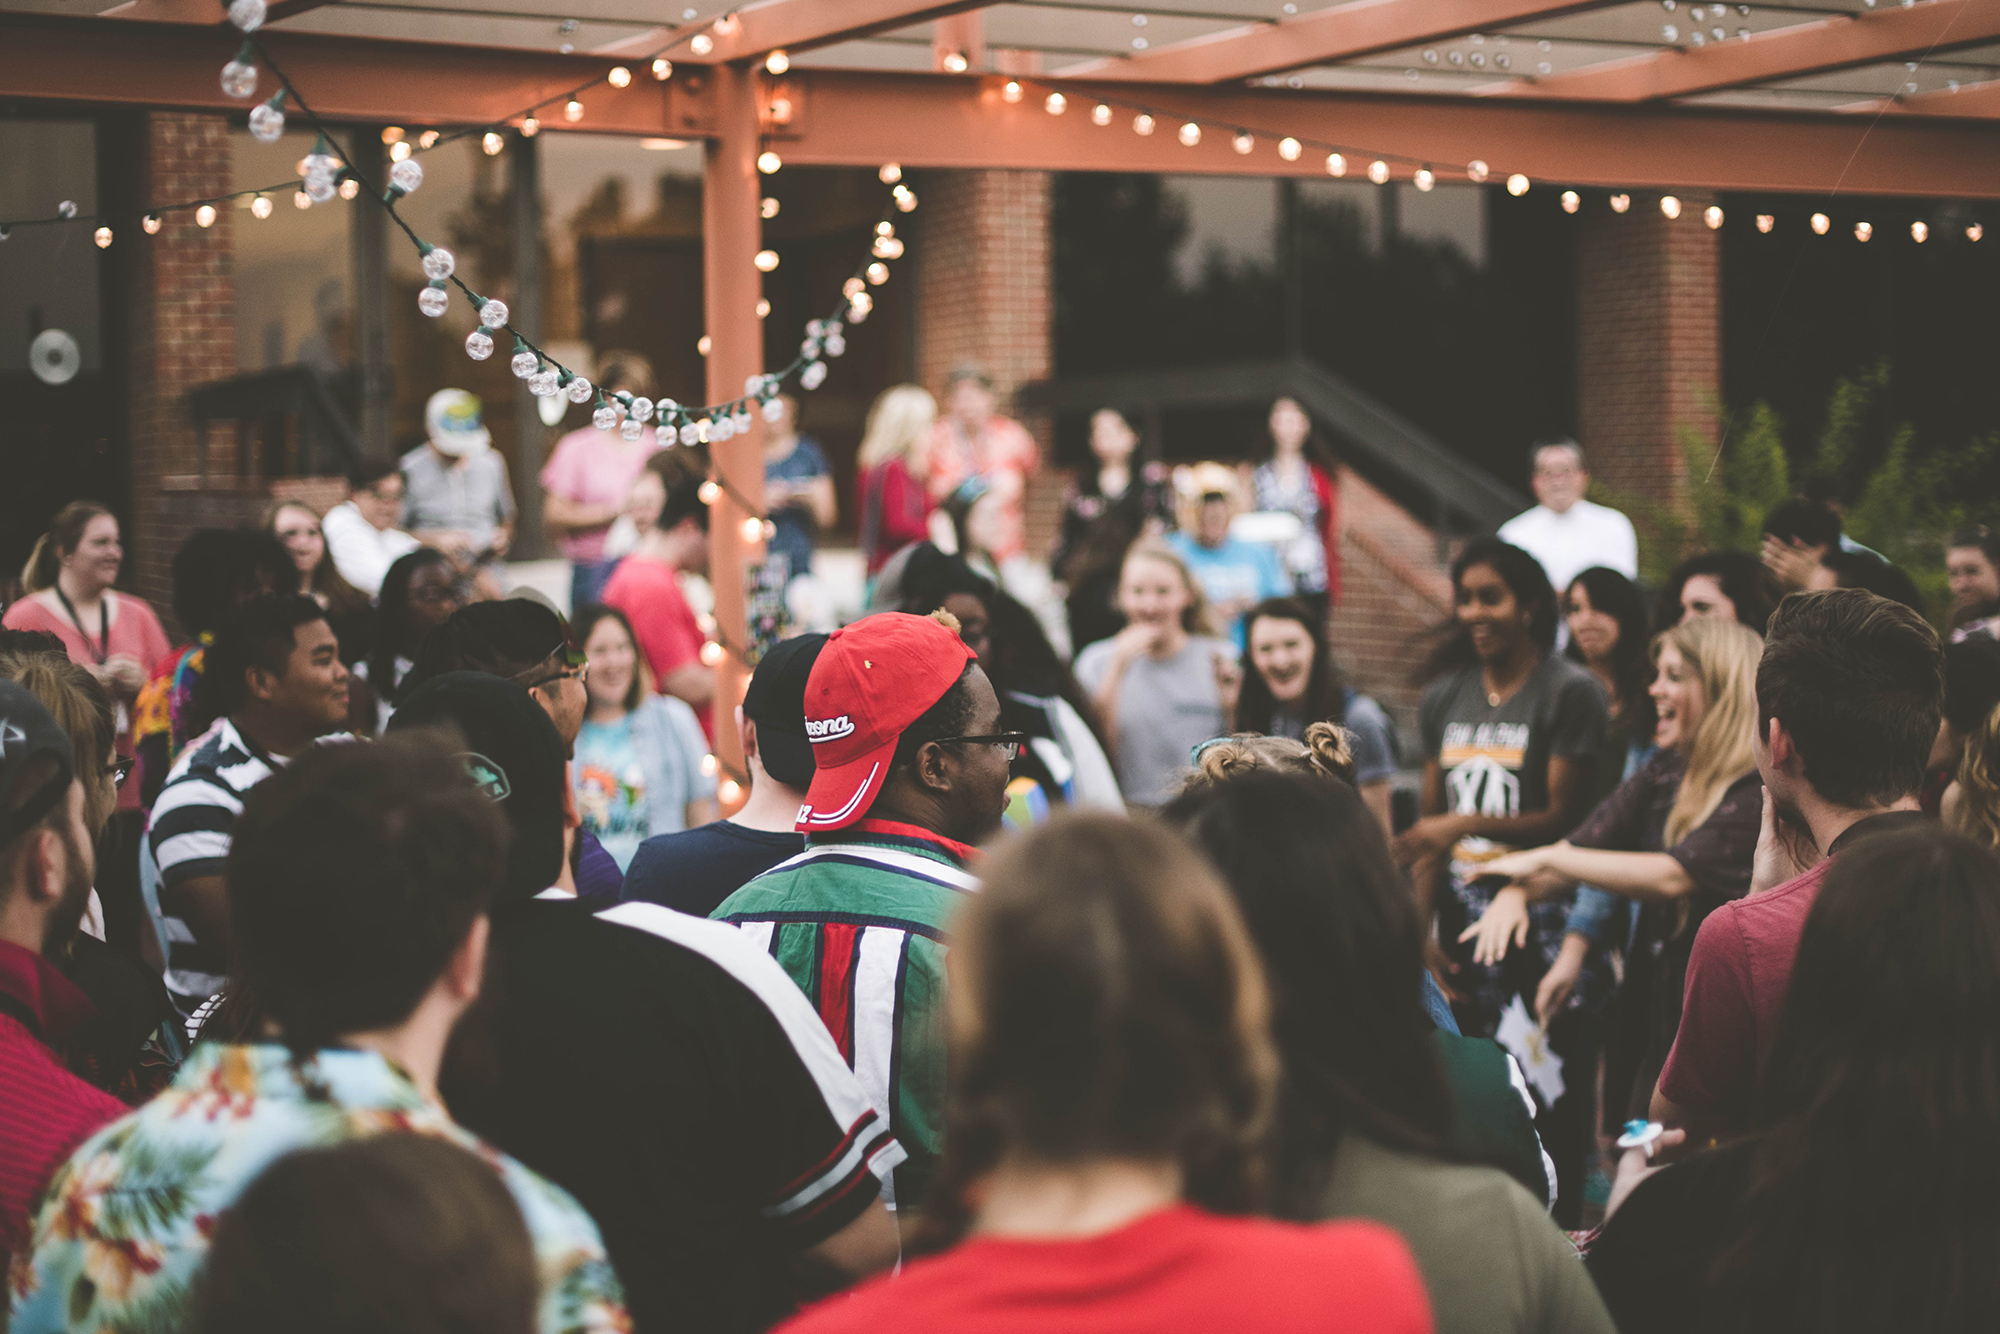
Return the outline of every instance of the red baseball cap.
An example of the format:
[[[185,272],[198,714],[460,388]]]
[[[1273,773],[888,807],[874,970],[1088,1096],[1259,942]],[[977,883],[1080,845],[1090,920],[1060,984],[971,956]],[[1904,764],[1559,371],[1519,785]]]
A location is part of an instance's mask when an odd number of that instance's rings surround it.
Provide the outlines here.
[[[950,691],[976,656],[954,632],[933,618],[882,612],[833,632],[812,667],[804,697],[805,726],[817,767],[795,827],[809,833],[845,828],[864,817],[882,788],[902,732]]]

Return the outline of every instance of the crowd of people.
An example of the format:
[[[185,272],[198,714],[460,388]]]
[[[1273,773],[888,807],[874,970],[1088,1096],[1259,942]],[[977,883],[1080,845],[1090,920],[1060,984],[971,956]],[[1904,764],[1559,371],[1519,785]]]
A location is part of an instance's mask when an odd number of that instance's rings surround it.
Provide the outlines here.
[[[1272,406],[1268,462],[1166,470],[1116,411],[1098,413],[1049,566],[1028,549],[1025,500],[1039,450],[972,367],[944,395],[899,385],[870,412],[855,500],[869,582],[865,614],[763,651],[739,706],[718,699],[690,577],[707,569],[703,451],[595,430],[562,439],[539,480],[573,575],[570,607],[505,590],[512,486],[467,393],[440,391],[420,450],[361,476],[334,509],[276,502],[255,528],[196,531],[173,559],[172,626],[120,583],[119,521],[89,500],[55,514],[0,629],[0,1236],[11,1331],[857,1331],[904,1325],[1020,1330],[1602,1331],[1972,1329],[2000,1324],[2000,641],[2000,540],[1979,529],[1944,537],[1954,608],[1934,629],[1908,576],[1844,534],[1836,506],[1804,495],[1768,515],[1761,552],[1698,554],[1648,590],[1625,516],[1590,501],[1582,447],[1553,441],[1532,451],[1533,510],[1454,551],[1449,618],[1433,626],[1411,735],[1339,670],[1339,475],[1297,402]],[[840,510],[826,459],[787,404],[765,440],[775,559],[801,577]],[[620,353],[599,380],[643,397],[650,370]],[[733,736],[745,769],[721,790],[716,735]]]

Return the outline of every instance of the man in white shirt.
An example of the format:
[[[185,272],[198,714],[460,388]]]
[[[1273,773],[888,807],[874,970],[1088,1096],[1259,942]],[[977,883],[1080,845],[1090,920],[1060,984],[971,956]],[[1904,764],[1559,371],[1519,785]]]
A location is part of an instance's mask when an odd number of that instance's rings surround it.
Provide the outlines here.
[[[388,568],[397,558],[419,547],[418,539],[398,527],[404,498],[404,483],[398,463],[390,461],[373,465],[360,478],[348,501],[328,511],[321,523],[331,557],[343,579],[372,598],[377,597]]]
[[[1575,440],[1559,439],[1538,443],[1532,450],[1532,488],[1539,503],[1501,526],[1497,534],[1504,540],[1529,552],[1540,562],[1559,598],[1576,575],[1589,568],[1604,566],[1631,578],[1637,578],[1636,536],[1632,524],[1622,512],[1583,499],[1590,482],[1582,448]]]

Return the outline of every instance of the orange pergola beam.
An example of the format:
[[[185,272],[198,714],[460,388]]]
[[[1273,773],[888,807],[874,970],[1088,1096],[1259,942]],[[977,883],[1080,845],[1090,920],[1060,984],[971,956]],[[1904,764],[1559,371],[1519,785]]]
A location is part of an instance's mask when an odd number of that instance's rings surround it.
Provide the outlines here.
[[[1614,0],[1354,0],[1348,3],[1271,23],[1247,25],[1130,56],[1093,62],[1071,71],[1078,78],[1196,84],[1219,83],[1363,56],[1474,32],[1601,7]]]
[[[1964,86],[1955,92],[1943,90],[1891,99],[1870,101],[1839,109],[1845,112],[1872,114],[1879,111],[1891,117],[1940,117],[1970,119],[1987,119],[2000,117],[2000,80]]]
[[[715,44],[712,52],[701,59],[724,62],[761,55],[776,48],[795,51],[860,37],[981,7],[992,0],[764,0],[734,12],[729,22],[716,24],[710,30]]]
[[[1938,50],[2000,40],[2000,0],[1934,0],[1924,5],[1843,15],[1696,48],[1664,50],[1548,78],[1524,79],[1494,91],[1492,95],[1630,102],[1684,96],[1883,62],[1922,57]]]
[[[1485,160],[1495,183],[1518,171],[1536,183],[1625,188],[1783,191],[2000,198],[2000,177],[1989,168],[2000,134],[1990,123],[1889,117],[1869,128],[1850,117],[1654,105],[1620,106],[1430,97],[1099,85],[1095,88],[1065,82],[1024,83],[1021,101],[1004,100],[1005,80],[813,71],[780,81],[801,111],[777,146],[788,164],[845,164],[891,162],[909,166],[1325,177],[1324,150],[1307,150],[1296,163],[1283,162],[1276,149],[1277,135],[1354,146],[1347,156],[1348,178],[1361,177],[1372,152],[1399,154],[1390,164],[1393,178],[1409,179],[1417,162],[1433,163],[1440,182],[1464,181],[1468,162]],[[1111,126],[1098,127],[1087,114],[1095,94],[1119,104]],[[1175,132],[1184,118],[1207,125],[1198,146],[1183,147]],[[1250,154],[1235,153],[1228,126],[1260,131]],[[1143,138],[1131,128],[1135,107],[1149,108],[1158,129]],[[1067,110],[1050,116],[1042,100],[1051,87],[1066,93]]]

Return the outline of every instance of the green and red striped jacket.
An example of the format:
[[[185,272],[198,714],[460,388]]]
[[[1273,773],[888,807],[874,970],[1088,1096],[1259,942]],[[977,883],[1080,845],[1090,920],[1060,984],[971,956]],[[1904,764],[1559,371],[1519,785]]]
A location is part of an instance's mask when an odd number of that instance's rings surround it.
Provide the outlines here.
[[[866,820],[852,829],[810,838],[805,852],[744,885],[717,908],[712,917],[733,923],[770,952],[814,1005],[845,1059],[909,1155],[884,1191],[888,1203],[920,1207],[941,1148],[945,1073],[945,936],[953,912],[978,881],[965,869],[971,849],[913,827]]]

